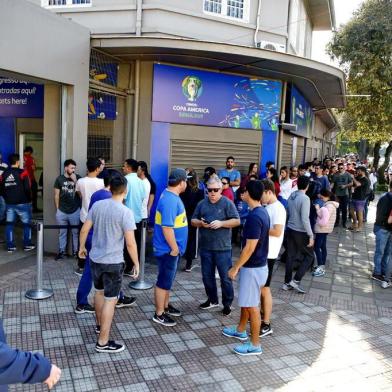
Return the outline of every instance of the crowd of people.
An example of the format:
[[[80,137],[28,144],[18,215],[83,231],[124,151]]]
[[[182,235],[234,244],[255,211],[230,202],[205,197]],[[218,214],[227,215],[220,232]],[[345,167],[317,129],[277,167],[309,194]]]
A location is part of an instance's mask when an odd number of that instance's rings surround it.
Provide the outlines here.
[[[279,259],[285,263],[285,275],[282,289],[305,293],[300,281],[309,270],[316,278],[326,275],[328,234],[337,226],[356,232],[361,231],[366,220],[368,202],[373,199],[377,179],[373,170],[370,174],[364,166],[351,157],[333,159],[326,157],[322,163],[317,159],[298,166],[275,168],[273,162],[267,162],[265,173],[261,174],[257,163],[250,163],[248,172],[242,176],[235,166],[235,157],[228,156],[225,168],[217,171],[212,167],[207,167],[200,182],[193,168],[171,170],[167,186],[156,202],[153,236],[153,248],[158,267],[154,296],[155,312],[152,321],[164,327],[174,327],[182,313],[170,303],[170,295],[181,257],[185,258],[184,270],[190,274],[197,252],[200,256],[201,273],[207,299],[198,306],[204,312],[219,306],[216,270],[219,277],[222,296],[222,316],[231,315],[234,298],[233,281],[238,277],[238,304],[241,309],[239,325],[223,328],[222,335],[242,341],[233,351],[240,355],[258,355],[262,353],[260,338],[272,334],[271,317],[273,301],[270,286],[275,264]],[[59,234],[59,251],[55,259],[60,261],[67,256],[67,224],[72,228],[72,252],[79,262],[75,273],[81,275],[77,292],[75,313],[95,313],[97,340],[95,351],[114,353],[123,351],[126,346],[110,339],[110,331],[115,309],[134,305],[137,298],[125,296],[121,289],[123,276],[138,277],[142,222],[150,217],[157,189],[145,162],[127,158],[121,172],[106,168],[103,158],[90,158],[87,162],[87,175],[82,178],[76,174],[76,162],[71,159],[64,161],[64,172],[54,182],[54,198],[57,222],[61,228]],[[24,249],[32,248],[30,223],[24,217],[26,205],[31,206],[31,179],[26,171],[19,168],[19,156],[14,154],[10,156],[10,168],[4,167],[0,182],[0,191],[5,200],[7,220],[7,248],[12,252],[15,247],[12,228],[17,213],[24,224]],[[372,279],[379,280],[383,288],[390,287],[390,273],[392,218],[392,180],[388,191],[378,202],[375,226],[376,246]],[[233,246],[239,242],[240,255],[233,265]],[[246,330],[250,322],[250,336]]]

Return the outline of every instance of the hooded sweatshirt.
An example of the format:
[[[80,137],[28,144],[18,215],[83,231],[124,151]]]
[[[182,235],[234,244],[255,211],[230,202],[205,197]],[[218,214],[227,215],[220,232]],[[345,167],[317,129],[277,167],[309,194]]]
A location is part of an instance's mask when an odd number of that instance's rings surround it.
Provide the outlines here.
[[[317,211],[317,217],[316,224],[314,229],[315,233],[324,233],[328,234],[333,231],[336,219],[336,211],[339,206],[339,203],[332,201],[327,201],[324,206]]]
[[[288,213],[289,217],[287,227],[292,230],[299,232],[308,233],[309,237],[313,238],[313,233],[311,227],[309,218],[310,208],[310,200],[308,196],[302,191],[299,190],[292,193],[288,200]]]

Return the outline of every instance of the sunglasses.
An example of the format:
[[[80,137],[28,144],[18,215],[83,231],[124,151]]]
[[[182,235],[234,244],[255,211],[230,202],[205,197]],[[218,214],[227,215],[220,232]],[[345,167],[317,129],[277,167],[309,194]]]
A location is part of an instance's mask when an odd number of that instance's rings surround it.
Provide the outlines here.
[[[229,183],[227,182],[222,182],[222,185],[227,185]]]
[[[215,193],[219,192],[220,188],[207,188],[208,193],[214,192]]]

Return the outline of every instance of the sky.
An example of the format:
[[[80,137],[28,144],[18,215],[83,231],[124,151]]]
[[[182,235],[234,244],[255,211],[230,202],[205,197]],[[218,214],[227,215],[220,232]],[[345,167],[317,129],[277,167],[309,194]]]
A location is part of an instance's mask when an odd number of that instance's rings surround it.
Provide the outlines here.
[[[337,64],[333,64],[327,54],[325,54],[325,48],[332,36],[332,32],[317,32],[317,31],[313,33],[312,59],[323,62],[329,64],[337,66]],[[341,24],[347,23],[351,18],[354,11],[359,7],[363,0],[334,0],[335,9],[336,25],[338,29]]]

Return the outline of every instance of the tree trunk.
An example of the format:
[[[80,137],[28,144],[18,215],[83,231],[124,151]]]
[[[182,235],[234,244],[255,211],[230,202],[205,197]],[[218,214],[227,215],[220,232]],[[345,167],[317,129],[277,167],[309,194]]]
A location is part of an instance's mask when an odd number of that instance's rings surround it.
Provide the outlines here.
[[[380,154],[381,142],[376,142],[374,145],[373,155],[374,159],[373,162],[373,166],[377,171],[378,167],[380,158]]]
[[[386,149],[385,155],[385,159],[383,164],[378,170],[378,182],[383,184],[385,181],[384,173],[385,169],[389,167],[391,152],[392,154],[392,139],[389,143],[388,147]]]
[[[367,140],[362,140],[359,142],[358,149],[359,160],[364,161],[367,159],[368,150],[369,150],[368,146],[369,144]]]

